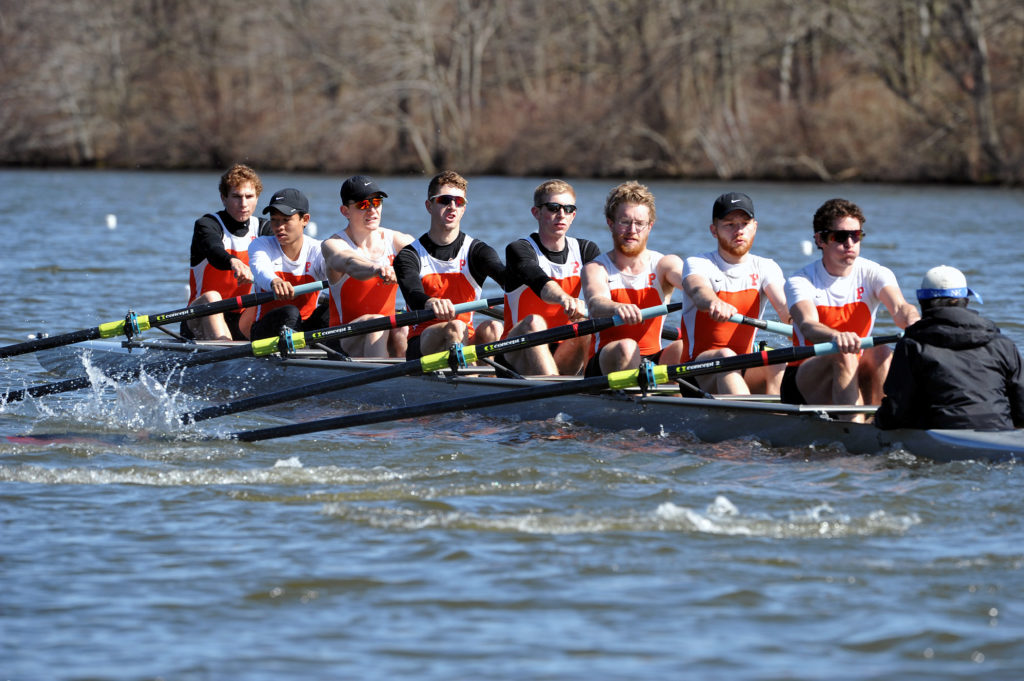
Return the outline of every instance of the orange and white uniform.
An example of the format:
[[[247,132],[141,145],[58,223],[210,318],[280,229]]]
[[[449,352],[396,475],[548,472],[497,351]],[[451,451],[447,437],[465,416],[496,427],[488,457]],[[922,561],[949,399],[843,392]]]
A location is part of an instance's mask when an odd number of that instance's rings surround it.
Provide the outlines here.
[[[330,285],[330,326],[336,326],[348,323],[364,315],[371,314],[389,316],[394,316],[398,288],[397,284],[386,284],[377,277],[367,280],[360,280],[346,274]],[[381,227],[373,232],[374,245],[369,251],[382,254],[373,263],[380,265],[385,264],[392,265],[397,252],[394,247],[395,231]],[[335,235],[353,250],[369,258],[370,253],[353,242],[347,233],[343,231]]]
[[[220,293],[222,299],[230,299],[249,293],[249,285],[238,283],[231,269],[224,270],[213,267],[206,258],[190,268],[190,285],[189,304],[201,295],[214,290]],[[208,216],[214,218],[222,229],[222,243],[229,256],[240,259],[243,263],[249,264],[248,246],[258,237],[261,222],[256,216],[250,217],[248,229],[243,235],[237,236],[230,232],[219,215],[212,213]]]
[[[663,304],[668,300],[663,299],[657,276],[656,267],[664,254],[651,250],[647,250],[648,260],[647,267],[641,272],[632,275],[621,272],[612,262],[607,253],[603,253],[592,261],[600,264],[607,272],[611,300],[617,303],[631,303],[642,309]],[[596,352],[613,341],[623,339],[633,339],[638,342],[640,353],[645,356],[653,355],[661,351],[661,335],[664,317],[659,315],[636,325],[622,325],[603,330],[596,335]]]
[[[569,320],[561,305],[545,303],[527,284],[522,284],[513,291],[506,293],[504,299],[504,332],[506,336],[513,326],[528,316],[536,314],[544,318],[549,328],[568,324]],[[533,239],[522,239],[521,241],[528,243],[536,253],[538,266],[551,280],[556,282],[569,296],[578,297],[581,289],[581,272],[584,263],[579,241],[571,237],[565,237],[567,252],[566,263],[561,264],[553,262],[547,258]]]
[[[704,278],[721,300],[734,306],[739,314],[760,319],[769,303],[765,288],[772,284],[785,286],[785,279],[781,269],[773,260],[750,254],[743,262],[734,264],[726,262],[716,250],[702,255],[689,257],[684,260],[683,280],[690,275],[698,275]],[[751,353],[756,327],[712,320],[707,311],[699,310],[690,296],[684,296],[681,322],[682,340],[684,344],[683,361],[691,361],[703,352],[713,349],[729,348],[737,354]]]
[[[474,242],[473,238],[464,234],[463,242],[455,257],[450,260],[439,260],[430,255],[419,240],[415,240],[407,248],[412,247],[419,259],[420,267],[419,276],[424,293],[431,298],[445,298],[456,304],[479,300],[483,288],[470,274],[469,251]],[[428,327],[441,322],[435,319],[412,326],[409,335],[410,339],[417,337]],[[456,317],[468,325],[470,339],[473,337],[472,312],[465,312]]]
[[[325,263],[321,251],[321,241],[304,235],[302,248],[297,259],[293,260],[286,257],[276,237],[264,236],[253,241],[249,249],[250,265],[254,277],[253,292],[272,291],[271,282],[278,277],[294,286],[326,279],[327,275]],[[299,309],[302,319],[308,319],[317,307],[319,292],[312,292],[295,297],[291,300],[276,300],[262,304],[256,308],[256,320],[260,319],[271,310],[287,305],[294,305]]]
[[[820,260],[807,265],[789,278],[785,286],[786,298],[790,306],[804,300],[812,301],[817,311],[820,323],[838,331],[852,332],[863,338],[871,335],[879,302],[878,293],[886,286],[898,286],[898,281],[890,269],[863,257],[857,257],[849,275],[838,277],[829,274]],[[800,334],[798,326],[794,325],[794,345],[813,345]]]

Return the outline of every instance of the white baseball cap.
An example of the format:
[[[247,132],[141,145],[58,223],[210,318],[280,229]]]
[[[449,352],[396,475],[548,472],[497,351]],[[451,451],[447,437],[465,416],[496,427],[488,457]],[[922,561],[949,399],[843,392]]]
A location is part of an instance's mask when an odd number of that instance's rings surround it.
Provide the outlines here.
[[[982,297],[968,287],[964,274],[959,270],[951,266],[941,265],[928,270],[921,283],[921,287],[916,291],[918,300],[923,300],[941,297],[962,298],[973,296],[978,302],[982,304]]]

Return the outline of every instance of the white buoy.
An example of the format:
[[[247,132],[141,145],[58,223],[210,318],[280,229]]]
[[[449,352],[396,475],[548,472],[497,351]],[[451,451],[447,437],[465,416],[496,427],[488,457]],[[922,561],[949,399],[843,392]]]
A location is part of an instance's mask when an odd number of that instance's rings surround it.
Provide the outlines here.
[[[805,256],[811,255],[813,251],[813,245],[811,241],[807,240],[802,240],[801,245],[802,251]]]
[[[318,227],[315,221],[310,220],[306,227],[306,233],[312,237],[316,237],[318,231]]]
[[[111,230],[116,229],[117,225],[117,219],[116,215],[112,214],[106,214],[106,224],[107,228]]]

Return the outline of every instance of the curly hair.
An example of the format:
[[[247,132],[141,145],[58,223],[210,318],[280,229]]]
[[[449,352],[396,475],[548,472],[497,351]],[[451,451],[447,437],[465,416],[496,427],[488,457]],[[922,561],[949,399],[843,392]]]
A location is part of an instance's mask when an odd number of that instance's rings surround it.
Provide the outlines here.
[[[465,178],[453,171],[446,170],[439,173],[432,178],[429,184],[427,193],[428,199],[437,194],[442,186],[451,186],[466,192],[468,184]]]
[[[865,217],[859,206],[852,202],[841,198],[834,198],[827,201],[818,208],[813,217],[813,232],[818,232],[832,229],[839,220],[846,217],[851,217],[857,220],[862,227],[866,221]]]
[[[249,166],[242,164],[235,164],[221,176],[219,186],[220,195],[226,198],[232,189],[246,183],[252,183],[252,184],[257,195],[261,194],[263,186],[258,174]]]
[[[616,212],[619,206],[627,203],[645,206],[649,209],[651,222],[654,222],[656,218],[655,199],[648,187],[635,181],[629,181],[621,184],[612,189],[607,196],[604,210],[606,218],[610,221],[614,221],[616,217]]]

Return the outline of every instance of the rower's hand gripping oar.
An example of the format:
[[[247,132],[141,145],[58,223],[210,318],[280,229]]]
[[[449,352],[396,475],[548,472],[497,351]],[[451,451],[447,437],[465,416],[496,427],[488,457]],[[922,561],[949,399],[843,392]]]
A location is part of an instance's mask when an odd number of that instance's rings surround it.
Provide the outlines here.
[[[157,374],[167,371],[209,364],[224,360],[266,356],[278,351],[281,337],[272,337],[257,340],[247,344],[212,351],[194,352],[184,357],[176,357],[109,373],[110,377],[119,380],[132,380],[145,372]],[[389,316],[308,332],[296,332],[290,335],[291,349],[302,349],[315,342],[358,335],[375,331],[420,323],[433,319],[434,313],[427,309]],[[22,400],[30,396],[34,397],[71,391],[88,387],[92,380],[86,375],[52,383],[23,389],[9,390],[0,397],[0,405]],[[456,306],[459,313],[502,303],[501,297],[462,304],[462,308]],[[301,292],[301,286],[297,286],[295,290]]]
[[[480,358],[593,334],[624,322],[616,315],[611,317],[586,320],[481,345],[464,346],[423,356],[419,359],[382,367],[302,386],[251,397],[178,415],[181,423],[192,423],[217,417],[350,388],[392,378],[430,373],[450,368],[455,363],[464,367]],[[681,302],[642,309],[641,313],[644,320],[663,315],[681,309]]]
[[[236,440],[250,442],[360,426],[445,413],[450,413],[586,392],[637,387],[645,380],[640,369],[632,369],[575,381],[560,381],[547,383],[537,386],[499,392],[472,395],[444,401],[370,412],[364,412],[320,420],[233,433],[229,437]],[[838,352],[837,346],[831,342],[807,346],[798,346],[674,365],[655,365],[648,377],[658,384],[667,383],[679,378],[803,360],[810,357]],[[894,342],[901,337],[897,334],[860,339],[863,349]]]
[[[0,358],[9,357],[101,338],[112,338],[123,334],[129,339],[149,329],[174,323],[258,305],[275,300],[276,296],[273,292],[259,292],[213,302],[199,304],[155,315],[137,315],[130,311],[123,320],[101,324],[96,327],[50,336],[44,336],[16,344],[0,347]],[[328,286],[326,279],[296,286],[295,295],[318,291]]]

